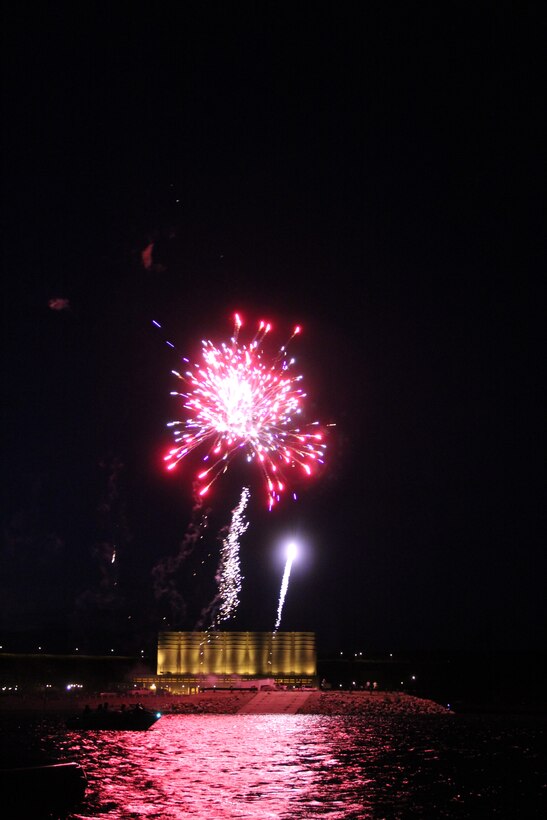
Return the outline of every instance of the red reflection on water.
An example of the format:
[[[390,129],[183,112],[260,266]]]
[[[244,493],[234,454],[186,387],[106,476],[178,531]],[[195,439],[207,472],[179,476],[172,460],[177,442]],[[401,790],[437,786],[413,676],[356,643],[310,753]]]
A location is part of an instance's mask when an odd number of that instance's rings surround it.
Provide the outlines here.
[[[326,719],[315,716],[251,715],[228,716],[224,715],[170,715],[163,717],[150,731],[143,733],[104,732],[88,733],[85,737],[72,732],[74,744],[79,746],[79,759],[87,759],[86,769],[89,781],[88,807],[92,813],[77,814],[79,818],[99,816],[113,818],[143,817],[170,820],[186,818],[217,820],[229,818],[248,818],[252,820],[278,820],[284,817],[309,817],[310,808],[324,806],[325,789],[321,782],[329,768],[338,764],[325,737]],[[341,813],[329,813],[329,817],[349,817],[347,795]],[[339,776],[333,785],[338,788],[341,782]]]
[[[147,818],[151,820],[242,820],[309,820],[315,816],[338,820],[394,820],[504,816],[508,805],[524,809],[518,816],[545,817],[545,725],[492,721],[456,720],[447,715],[362,716],[250,715],[168,715],[146,732],[67,732],[63,721],[49,719],[30,723],[0,720],[0,730],[10,751],[33,739],[46,758],[78,761],[86,771],[89,787],[85,802],[72,820]]]

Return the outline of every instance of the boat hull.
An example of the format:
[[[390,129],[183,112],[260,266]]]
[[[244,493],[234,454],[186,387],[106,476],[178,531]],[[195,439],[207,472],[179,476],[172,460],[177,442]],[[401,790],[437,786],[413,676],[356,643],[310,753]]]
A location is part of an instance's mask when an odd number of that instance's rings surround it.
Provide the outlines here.
[[[6,768],[0,769],[0,792],[2,796],[2,812],[5,817],[37,820],[51,816],[61,817],[67,814],[83,800],[87,785],[87,778],[80,764],[69,762],[64,763]]]
[[[126,731],[145,731],[157,722],[161,716],[159,713],[143,709],[141,710],[115,711],[99,711],[86,713],[70,718],[66,721],[67,728],[75,730],[103,730]]]

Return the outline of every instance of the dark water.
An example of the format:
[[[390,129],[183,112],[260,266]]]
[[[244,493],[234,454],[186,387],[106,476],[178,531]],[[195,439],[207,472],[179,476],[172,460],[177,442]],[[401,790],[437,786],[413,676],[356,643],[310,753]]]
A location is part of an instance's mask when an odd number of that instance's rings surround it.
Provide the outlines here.
[[[529,718],[446,715],[366,717],[329,717],[310,715],[167,715],[148,732],[74,732],[65,730],[61,718],[25,724],[12,716],[3,727],[4,746],[34,744],[42,756],[81,763],[90,781],[85,801],[70,818],[123,818],[221,820],[232,818],[275,820],[313,818],[395,820],[402,818],[547,818],[546,721]]]

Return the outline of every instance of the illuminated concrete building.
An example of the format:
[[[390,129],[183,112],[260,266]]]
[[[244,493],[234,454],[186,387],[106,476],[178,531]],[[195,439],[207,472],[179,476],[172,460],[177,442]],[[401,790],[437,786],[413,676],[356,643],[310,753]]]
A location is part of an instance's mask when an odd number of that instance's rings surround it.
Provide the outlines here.
[[[218,688],[235,687],[267,679],[279,685],[308,686],[316,684],[316,657],[315,634],[311,632],[204,632],[186,632],[171,631],[158,633],[157,674],[154,678],[140,680],[141,685],[148,686],[152,683],[173,691],[190,691],[214,686]]]

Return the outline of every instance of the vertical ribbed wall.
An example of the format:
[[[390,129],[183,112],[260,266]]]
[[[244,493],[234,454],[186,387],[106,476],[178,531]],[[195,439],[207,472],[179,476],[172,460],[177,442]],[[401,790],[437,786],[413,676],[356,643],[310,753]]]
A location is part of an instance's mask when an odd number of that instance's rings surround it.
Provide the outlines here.
[[[157,674],[224,675],[232,674],[258,676],[287,675],[316,675],[315,633],[309,632],[184,632],[159,632],[158,643]]]

